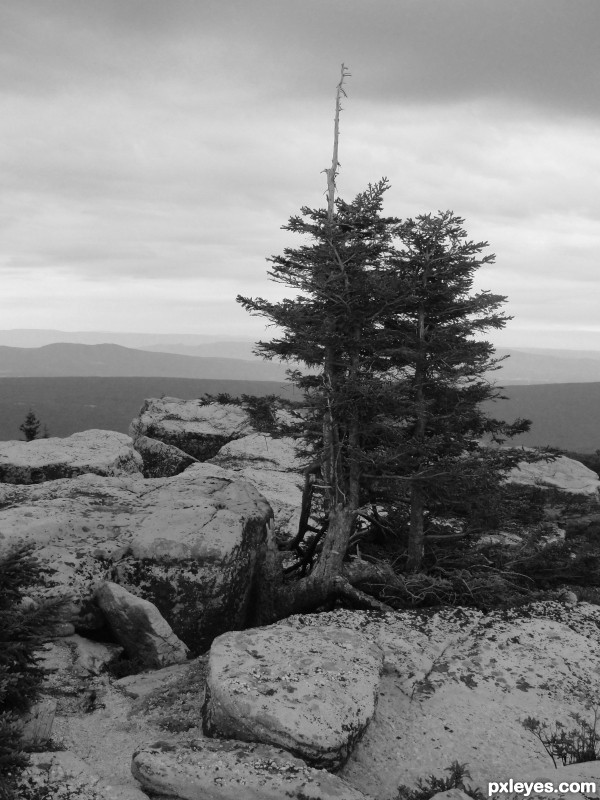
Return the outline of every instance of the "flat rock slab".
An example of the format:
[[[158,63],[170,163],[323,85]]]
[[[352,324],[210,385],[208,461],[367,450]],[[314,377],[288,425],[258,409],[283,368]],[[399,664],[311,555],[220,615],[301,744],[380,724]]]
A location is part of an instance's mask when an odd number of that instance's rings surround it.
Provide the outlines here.
[[[16,441],[8,441],[0,442],[0,482],[15,484],[36,484],[45,481],[72,477],[88,473],[107,476],[116,476],[142,473],[142,457],[133,448],[133,440],[125,434],[106,430],[88,430],[63,438],[36,439],[30,442]]]
[[[0,485],[0,550],[22,542],[35,543],[39,560],[55,571],[50,578],[52,594],[68,594],[72,599],[71,618],[80,632],[100,628],[104,620],[92,598],[98,583],[109,579],[156,606],[180,639],[197,652],[207,648],[214,637],[224,631],[242,627],[246,621],[257,551],[268,534],[272,510],[254,486],[212,464],[198,464],[172,478],[144,479],[140,474],[116,478],[88,475],[31,486]]]
[[[151,795],[162,795],[188,800],[243,800],[364,800],[368,800],[367,796],[341,779],[325,771],[309,767],[301,760],[280,749],[264,744],[248,744],[230,740],[216,740],[196,739],[186,746],[163,743],[137,750],[132,759],[132,774]]]
[[[131,423],[129,431],[133,439],[143,436],[158,440],[174,446],[200,461],[204,461],[214,456],[224,444],[234,439],[244,436],[253,432],[248,413],[241,406],[230,404],[204,403],[200,400],[185,400],[170,397],[146,399],[138,415]]]
[[[597,496],[600,489],[600,481],[597,473],[586,467],[580,462],[565,456],[559,456],[554,461],[531,463],[523,462],[509,472],[507,479],[510,483],[553,488],[572,493],[590,496]]]
[[[582,602],[571,608],[549,600],[510,610],[485,613],[466,608],[399,612],[391,614],[341,611],[286,620],[293,630],[325,626],[349,627],[378,643],[385,654],[376,716],[340,773],[350,784],[381,799],[395,797],[400,783],[414,788],[417,780],[432,775],[447,777],[446,769],[455,760],[466,765],[474,781],[487,797],[487,782],[554,769],[540,742],[521,725],[525,717],[534,717],[552,727],[557,720],[569,731],[577,726],[571,715],[577,713],[590,723],[594,717],[589,705],[597,700],[600,669],[600,607]]]
[[[383,657],[381,649],[356,631],[327,627],[317,630],[292,630],[288,625],[278,625],[221,635],[213,644],[210,651],[203,727],[207,734],[270,744],[284,748],[315,766],[333,769],[344,763],[355,744],[363,734],[374,714]]]

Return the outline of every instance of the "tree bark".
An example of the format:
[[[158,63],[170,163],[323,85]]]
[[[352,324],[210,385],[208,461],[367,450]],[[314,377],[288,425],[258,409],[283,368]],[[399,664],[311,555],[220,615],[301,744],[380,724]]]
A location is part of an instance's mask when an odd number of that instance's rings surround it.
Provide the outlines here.
[[[312,612],[341,598],[356,607],[390,611],[391,607],[353,587],[352,583],[359,583],[365,579],[363,573],[345,574],[344,559],[356,512],[338,503],[330,509],[329,527],[318,562],[311,573],[306,577],[284,583],[282,565],[285,552],[279,552],[273,538],[269,536],[258,556],[257,576],[249,621],[250,625],[267,625],[295,614]]]
[[[424,494],[416,481],[411,488],[410,521],[410,531],[408,547],[407,569],[413,572],[418,571],[421,565],[424,553]]]

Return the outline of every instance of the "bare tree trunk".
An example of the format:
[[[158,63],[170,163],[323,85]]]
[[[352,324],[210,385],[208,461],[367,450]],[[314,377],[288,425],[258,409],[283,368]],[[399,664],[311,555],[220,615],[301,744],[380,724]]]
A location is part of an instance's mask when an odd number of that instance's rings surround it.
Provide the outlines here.
[[[343,86],[345,78],[351,76],[342,62],[340,80],[337,86],[334,125],[334,138],[332,164],[330,168],[325,170],[327,177],[328,220],[330,224],[333,223],[336,185],[335,181],[339,167],[338,154],[339,130],[339,117],[341,109],[341,97],[346,95]]]

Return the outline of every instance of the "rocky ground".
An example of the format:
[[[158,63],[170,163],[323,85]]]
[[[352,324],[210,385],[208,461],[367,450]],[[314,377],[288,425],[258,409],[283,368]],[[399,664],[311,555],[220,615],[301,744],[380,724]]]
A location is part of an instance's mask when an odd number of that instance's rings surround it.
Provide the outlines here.
[[[600,675],[600,607],[567,594],[562,602],[546,601],[511,611],[482,612],[459,608],[381,613],[342,610],[292,618],[271,627],[241,631],[251,600],[253,552],[273,532],[272,513],[280,532],[294,532],[302,484],[301,467],[291,439],[275,439],[254,430],[244,409],[165,399],[147,402],[132,427],[134,439],[89,435],[87,455],[80,442],[53,442],[51,458],[44,460],[44,448],[4,448],[3,474],[17,477],[0,485],[0,548],[30,540],[55,569],[55,592],[68,590],[73,598],[64,621],[40,653],[46,673],[43,695],[25,730],[34,751],[21,790],[23,800],[143,800],[148,797],[188,800],[280,800],[396,800],[399,785],[444,772],[454,760],[467,765],[474,785],[487,794],[487,782],[546,775],[554,766],[539,740],[522,725],[527,716],[568,730],[593,717]],[[597,496],[599,480],[571,459],[522,471],[517,480]],[[566,775],[586,777],[597,773],[595,763],[566,768]],[[28,457],[38,472],[26,471]]]
[[[600,670],[600,608],[583,602],[573,606],[544,601],[517,611],[486,614],[465,609],[385,614],[343,611],[292,618],[273,626],[220,636],[206,656],[181,664],[120,679],[103,672],[98,658],[91,669],[84,644],[64,636],[46,646],[46,697],[57,701],[52,741],[65,752],[35,754],[37,780],[84,787],[77,796],[137,800],[143,796],[245,798],[279,797],[350,800],[394,800],[399,784],[410,785],[432,773],[441,776],[454,759],[467,764],[475,785],[487,793],[487,781],[546,774],[554,768],[542,745],[521,723],[528,717],[576,728],[573,713],[592,720]]]

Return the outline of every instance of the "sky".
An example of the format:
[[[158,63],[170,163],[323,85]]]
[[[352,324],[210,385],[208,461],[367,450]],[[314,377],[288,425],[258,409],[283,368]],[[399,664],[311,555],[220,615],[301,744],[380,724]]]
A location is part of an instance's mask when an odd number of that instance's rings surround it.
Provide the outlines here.
[[[488,336],[497,345],[600,350],[600,0],[170,0],[2,0],[0,7],[0,327],[191,333],[243,338],[264,337],[264,320],[250,316],[234,301],[237,294],[277,299],[293,292],[269,281],[267,258],[300,243],[280,227],[303,206],[325,206],[325,169],[331,162],[335,91],[342,61],[350,70],[341,120],[338,192],[347,201],[384,175],[391,181],[384,212],[404,218],[449,209],[464,218],[470,239],[488,242],[497,262],[478,271],[475,287],[508,296],[504,311],[514,317],[504,330]]]

